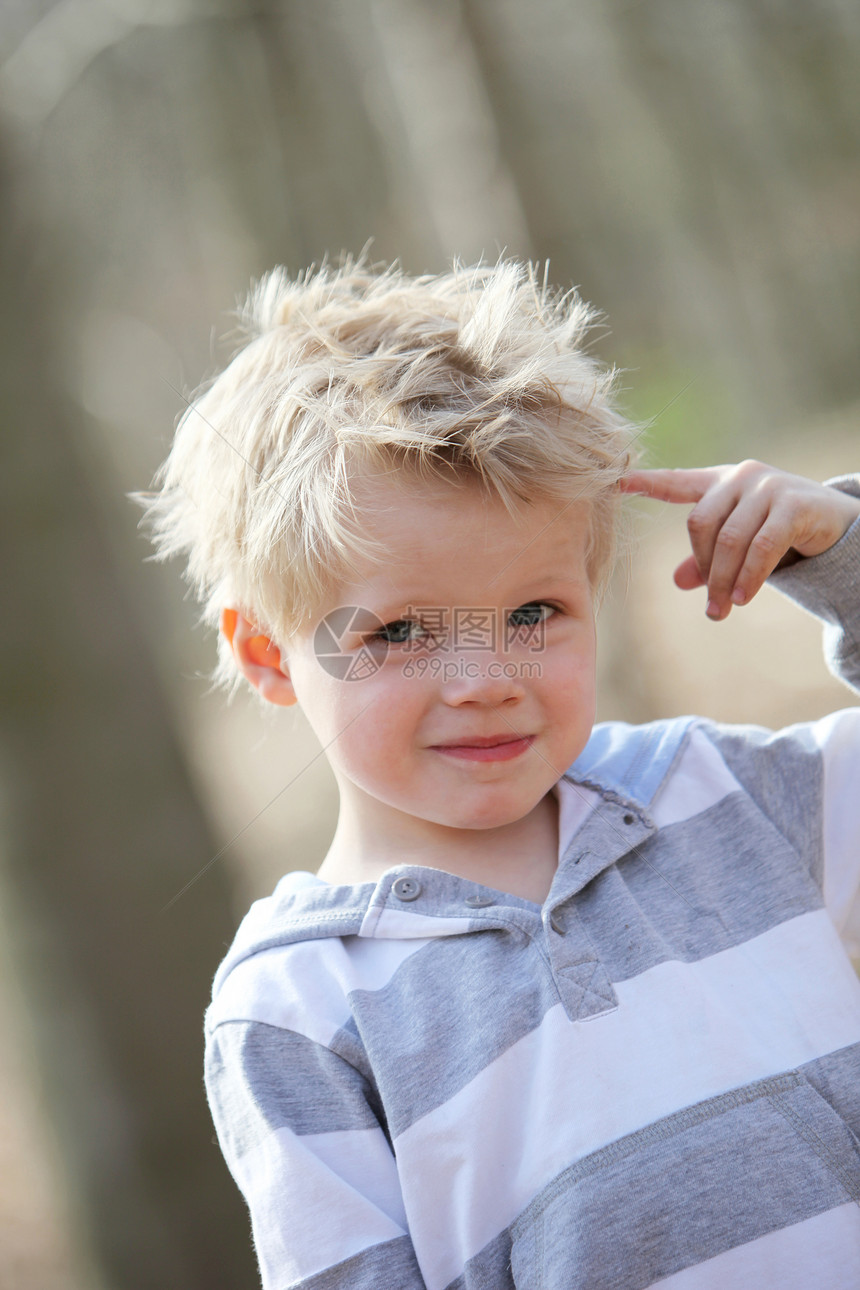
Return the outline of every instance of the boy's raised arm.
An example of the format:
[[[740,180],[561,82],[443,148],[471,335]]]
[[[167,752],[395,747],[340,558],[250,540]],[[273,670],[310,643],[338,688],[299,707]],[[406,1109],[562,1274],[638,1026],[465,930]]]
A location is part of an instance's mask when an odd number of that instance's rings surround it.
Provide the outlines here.
[[[860,516],[860,499],[840,490],[757,462],[747,460],[739,464],[696,469],[660,469],[631,472],[621,482],[621,490],[672,503],[693,504],[687,523],[693,553],[675,571],[675,583],[683,590],[708,587],[707,615],[716,621],[726,619],[733,605],[744,605],[756,595],[770,574],[802,557],[818,556],[834,545]]]
[[[694,504],[687,523],[693,552],[675,571],[675,581],[681,589],[708,588],[708,615],[717,621],[726,617],[732,606],[747,603],[772,573],[774,586],[821,619],[825,628],[825,651],[831,672],[857,691],[860,686],[860,476],[847,476],[823,485],[753,462],[696,470],[658,470],[630,473],[621,484],[623,490],[670,502]],[[860,708],[850,708],[777,733],[745,725],[741,730],[706,722],[708,734],[733,773],[772,821],[806,857],[835,927],[856,956],[857,938],[856,903],[860,889],[860,798],[856,791],[858,750],[860,746]]]

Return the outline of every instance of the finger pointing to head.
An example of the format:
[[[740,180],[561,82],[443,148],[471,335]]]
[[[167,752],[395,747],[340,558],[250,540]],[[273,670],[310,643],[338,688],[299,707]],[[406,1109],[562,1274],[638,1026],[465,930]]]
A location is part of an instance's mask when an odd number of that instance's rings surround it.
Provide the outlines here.
[[[689,504],[698,502],[718,480],[718,468],[684,469],[666,469],[632,471],[622,478],[619,485],[622,492],[645,496],[670,503]]]

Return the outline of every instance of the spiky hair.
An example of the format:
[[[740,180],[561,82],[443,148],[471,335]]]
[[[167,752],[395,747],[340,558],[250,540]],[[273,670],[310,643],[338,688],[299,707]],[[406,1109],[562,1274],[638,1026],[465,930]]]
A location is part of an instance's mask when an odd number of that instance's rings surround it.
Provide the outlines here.
[[[629,466],[631,428],[612,406],[614,376],[583,349],[593,313],[574,291],[555,293],[531,266],[507,260],[420,278],[346,258],[335,268],[326,265],[293,278],[277,267],[255,284],[238,315],[241,347],[223,372],[196,394],[178,423],[173,446],[156,480],[157,491],[142,497],[158,552],[163,559],[181,553],[206,620],[215,624],[223,606],[237,606],[277,643],[313,620],[331,592],[353,572],[356,560],[383,557],[364,534],[350,485],[355,478],[397,472],[405,477],[471,478],[512,511],[538,498],[582,499],[591,505],[590,576],[599,591],[609,573],[614,550],[618,480]],[[220,679],[234,675],[227,654],[222,651]]]

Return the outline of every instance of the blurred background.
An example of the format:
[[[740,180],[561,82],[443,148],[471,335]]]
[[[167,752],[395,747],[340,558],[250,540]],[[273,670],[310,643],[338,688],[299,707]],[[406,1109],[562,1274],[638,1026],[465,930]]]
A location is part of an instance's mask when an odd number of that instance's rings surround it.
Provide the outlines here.
[[[215,642],[197,628],[176,569],[152,565],[126,491],[148,487],[190,390],[227,358],[231,313],[253,278],[278,261],[295,271],[345,248],[424,272],[503,251],[548,262],[551,281],[578,287],[605,312],[595,351],[622,368],[625,409],[647,428],[641,442],[652,462],[683,465],[753,456],[821,478],[860,466],[860,8],[847,0],[199,0],[4,0],[0,13],[0,396],[4,630],[0,636],[0,1290],[236,1290],[257,1284],[244,1208],[214,1144],[201,1086],[202,1017],[212,974],[245,908],[288,868],[314,868],[325,853],[337,805],[329,772],[300,716],[207,692]],[[684,516],[640,505],[629,555],[601,617],[601,716],[637,720],[686,711],[771,725],[815,717],[851,701],[821,663],[818,626],[771,591],[719,627],[704,620],[704,598],[675,591],[670,572],[684,553]]]

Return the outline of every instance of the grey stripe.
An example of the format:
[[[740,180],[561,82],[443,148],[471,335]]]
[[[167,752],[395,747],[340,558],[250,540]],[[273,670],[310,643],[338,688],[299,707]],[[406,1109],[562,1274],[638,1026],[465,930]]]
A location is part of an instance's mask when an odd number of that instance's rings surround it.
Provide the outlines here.
[[[372,992],[355,991],[349,996],[357,1028],[379,1081],[379,1091],[394,1138],[428,1111],[443,1104],[516,1041],[538,1025],[548,1009],[560,1001],[545,963],[522,932],[506,929],[459,937],[439,938],[405,961],[384,989]],[[396,1036],[396,1055],[392,1051],[392,1036]]]
[[[844,1048],[804,1065],[801,1069],[810,1083],[835,1110],[860,1140],[860,1043]]]
[[[716,723],[702,722],[702,729],[716,747],[739,782],[770,819],[778,820],[781,833],[804,859],[815,882],[821,888],[823,879],[822,812],[823,790],[823,762],[820,752],[811,745],[807,748],[800,747],[797,732],[790,729],[778,733],[752,726],[721,726]]]
[[[673,1114],[586,1157],[554,1179],[508,1229],[474,1258],[449,1290],[527,1286],[532,1290],[642,1290],[656,1281],[731,1249],[860,1197],[860,1143],[799,1070],[749,1085]],[[512,1272],[503,1271],[509,1256]]]
[[[290,1290],[343,1290],[346,1286],[351,1290],[425,1290],[425,1283],[421,1275],[410,1240],[405,1236],[372,1247],[311,1277],[292,1284]],[[337,1222],[337,1216],[332,1214],[332,1221]]]
[[[373,1110],[373,1093],[361,1075],[327,1049],[302,1036],[259,1022],[228,1022],[218,1027],[208,1039],[205,1060],[206,1081],[213,1115],[224,1149],[233,1158],[243,1156],[275,1130],[286,1126],[299,1135],[376,1127],[377,1120]]]
[[[740,944],[787,920],[822,907],[822,897],[803,861],[750,799],[737,792],[694,818],[661,829],[659,836],[640,845],[634,853],[597,876],[576,898],[574,905],[613,982],[624,981],[668,960],[695,961]]]

